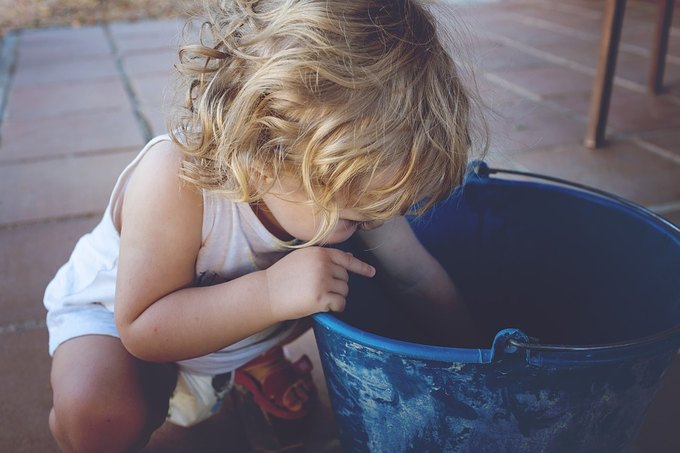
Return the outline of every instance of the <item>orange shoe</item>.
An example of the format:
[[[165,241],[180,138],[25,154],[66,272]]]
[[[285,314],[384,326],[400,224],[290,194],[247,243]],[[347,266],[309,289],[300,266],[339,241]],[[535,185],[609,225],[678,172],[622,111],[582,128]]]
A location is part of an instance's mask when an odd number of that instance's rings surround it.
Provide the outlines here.
[[[318,392],[311,376],[312,364],[309,358],[305,355],[296,361],[291,363],[284,355],[281,347],[277,346],[235,371],[235,383],[244,387],[251,392],[257,404],[269,414],[275,417],[289,420],[302,418],[310,414],[316,405],[318,398]]]

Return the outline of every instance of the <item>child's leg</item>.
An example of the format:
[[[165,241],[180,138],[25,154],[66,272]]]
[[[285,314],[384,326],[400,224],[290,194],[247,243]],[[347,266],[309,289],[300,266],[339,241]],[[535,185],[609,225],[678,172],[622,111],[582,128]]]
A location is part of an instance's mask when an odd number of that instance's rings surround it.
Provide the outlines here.
[[[135,451],[145,446],[151,435],[165,420],[168,408],[168,401],[175,386],[177,373],[174,364],[154,364],[142,361],[129,354],[118,338],[100,335],[88,335],[69,340],[58,347],[54,354],[51,376],[53,391],[53,408],[50,414],[50,428],[61,449],[66,452],[73,451],[121,452]]]

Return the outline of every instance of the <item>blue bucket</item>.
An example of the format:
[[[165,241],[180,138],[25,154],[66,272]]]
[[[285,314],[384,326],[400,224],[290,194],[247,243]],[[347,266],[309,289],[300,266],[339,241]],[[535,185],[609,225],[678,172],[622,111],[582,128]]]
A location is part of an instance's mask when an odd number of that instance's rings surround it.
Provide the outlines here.
[[[344,452],[532,452],[628,452],[663,377],[680,346],[680,229],[631,202],[592,189],[536,175],[539,181],[500,178],[484,164],[478,162],[462,189],[412,226],[423,244],[446,268],[462,294],[488,342],[477,350],[428,346],[424,335],[390,302],[388,294],[372,280],[353,276],[346,311],[340,315],[316,314],[314,329]]]

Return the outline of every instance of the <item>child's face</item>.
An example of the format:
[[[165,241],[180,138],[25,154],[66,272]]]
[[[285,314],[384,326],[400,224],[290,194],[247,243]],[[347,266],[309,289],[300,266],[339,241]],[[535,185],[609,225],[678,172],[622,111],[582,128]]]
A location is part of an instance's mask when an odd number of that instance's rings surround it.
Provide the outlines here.
[[[273,188],[262,199],[265,206],[254,207],[255,211],[259,218],[272,234],[283,240],[297,239],[306,242],[314,238],[320,229],[322,216],[302,187],[291,178],[284,177],[275,183]],[[370,219],[344,207],[344,203],[339,199],[340,217],[338,222],[324,243],[335,244],[348,240],[357,230],[369,230],[381,227],[385,220]]]

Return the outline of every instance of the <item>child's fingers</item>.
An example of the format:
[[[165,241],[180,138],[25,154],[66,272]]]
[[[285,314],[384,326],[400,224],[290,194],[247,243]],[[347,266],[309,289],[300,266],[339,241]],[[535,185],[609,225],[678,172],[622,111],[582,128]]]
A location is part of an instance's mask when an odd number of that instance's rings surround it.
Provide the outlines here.
[[[344,311],[346,305],[346,301],[345,297],[339,294],[333,293],[329,293],[326,297],[326,311],[335,312],[340,312]]]
[[[373,277],[376,271],[372,266],[356,258],[350,253],[335,249],[334,248],[331,258],[334,263],[343,267],[348,271],[353,273],[367,277]]]

